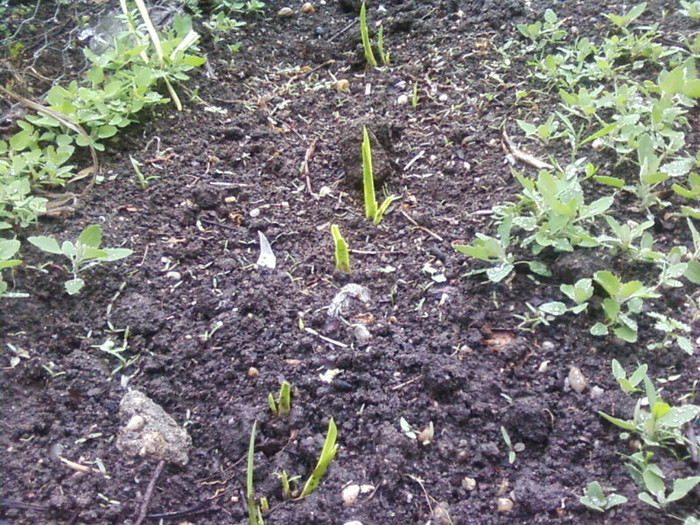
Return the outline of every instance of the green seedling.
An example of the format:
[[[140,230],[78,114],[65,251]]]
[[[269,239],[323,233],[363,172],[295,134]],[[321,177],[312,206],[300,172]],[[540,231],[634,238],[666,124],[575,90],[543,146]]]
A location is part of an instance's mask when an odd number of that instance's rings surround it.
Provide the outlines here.
[[[700,476],[692,476],[673,480],[673,489],[668,495],[665,478],[666,477],[657,464],[648,464],[641,474],[643,486],[646,490],[639,493],[638,498],[642,501],[659,510],[664,509],[671,503],[681,500],[700,483]]]
[[[511,465],[516,462],[517,456],[517,452],[521,452],[526,449],[524,443],[518,443],[512,444],[510,436],[505,427],[501,426],[500,431],[505,444],[508,450],[508,460]]]
[[[643,2],[633,7],[623,15],[609,14],[603,15],[607,18],[617,27],[624,30],[628,28],[629,25],[642,15],[646,8],[647,3]]]
[[[541,275],[550,275],[545,265],[537,261],[515,261],[514,257],[509,251],[512,239],[511,234],[513,223],[513,217],[507,215],[498,227],[497,232],[498,237],[491,237],[480,233],[476,234],[477,239],[469,245],[455,245],[454,248],[458,251],[476,259],[492,264],[491,268],[470,271],[462,276],[465,277],[485,273],[490,282],[496,283],[500,282],[511,273],[517,264],[528,264],[531,272]]]
[[[131,365],[139,358],[135,356],[129,359],[124,355],[128,347],[128,340],[130,333],[129,327],[123,330],[114,330],[110,324],[111,332],[123,332],[122,344],[120,346],[110,337],[106,338],[104,342],[98,345],[93,345],[91,346],[113,357],[118,360],[120,364],[115,368],[112,371],[110,375],[114,376],[115,374]]]
[[[257,421],[255,421],[252,428],[247,457],[246,484],[246,495],[249,519],[250,525],[264,525],[261,506],[258,505],[255,500],[254,475],[254,463],[255,441],[255,437]]]
[[[366,2],[363,0],[360,10],[359,19],[360,31],[362,43],[364,50],[364,56],[369,67],[377,67],[378,64],[373,52],[368,30],[366,16]]]
[[[681,0],[681,5],[683,9],[679,10],[681,14],[695,20],[700,19],[700,1],[696,0],[695,1]]]
[[[385,52],[384,45],[384,26],[380,25],[377,36],[377,47],[380,59],[382,61],[383,65],[388,66],[390,63],[390,54],[387,52]]]
[[[86,283],[79,275],[92,267],[105,262],[112,262],[125,258],[133,253],[131,249],[115,248],[100,248],[102,241],[102,231],[100,225],[90,225],[83,230],[76,242],[64,241],[60,246],[54,238],[46,236],[32,236],[28,238],[29,242],[41,250],[50,254],[61,255],[69,259],[70,265],[63,268],[72,275],[71,279],[65,282],[65,290],[71,295],[78,294]]]
[[[317,464],[314,470],[306,482],[298,499],[302,499],[311,494],[318,486],[329,465],[336,455],[338,447],[336,443],[337,433],[337,429],[333,418],[330,418],[326,438]]]
[[[420,430],[412,426],[405,418],[401,417],[399,422],[402,432],[410,439],[415,440],[419,443],[425,446],[431,444],[434,440],[434,426],[431,420],[423,430]]]
[[[588,248],[598,246],[599,243],[586,227],[598,216],[606,212],[612,205],[614,201],[613,197],[603,197],[587,204],[578,174],[580,163],[569,165],[565,170],[552,173],[547,170],[540,170],[535,180],[514,171],[514,175],[523,188],[522,193],[518,195],[519,201],[516,205],[502,208],[499,213],[513,216],[513,225],[519,227],[529,234],[519,243],[524,246],[531,246],[532,254],[537,255],[550,246],[557,251],[572,251],[577,246]]]
[[[636,388],[643,380],[647,375],[648,365],[643,364],[638,367],[629,378],[628,378],[624,369],[616,359],[612,359],[612,372],[613,376],[617,381],[623,391],[627,394],[640,392],[642,391]]]
[[[351,273],[350,260],[348,246],[344,238],[343,238],[337,225],[331,225],[331,232],[334,243],[334,247],[336,266],[337,269],[347,273]]]
[[[598,237],[599,241],[611,250],[612,254],[624,253],[637,260],[652,260],[657,258],[662,254],[658,254],[651,249],[653,242],[652,235],[645,231],[654,226],[654,221],[649,220],[639,224],[630,221],[626,224],[621,224],[613,218],[606,215],[605,219],[613,234],[612,236],[603,235]],[[640,244],[636,247],[634,242],[640,238]]]
[[[590,278],[585,278],[578,280],[574,285],[566,284],[562,284],[559,290],[577,305],[567,310],[575,314],[577,314],[587,309],[588,304],[588,300],[592,297],[594,289]]]
[[[648,344],[647,348],[651,350],[663,349],[667,349],[675,342],[683,351],[692,356],[694,352],[694,348],[690,338],[691,327],[685,323],[656,312],[648,312],[645,314],[655,320],[654,329],[664,332],[664,337],[662,341],[654,343]]]
[[[295,494],[291,487],[291,483],[297,483],[301,476],[294,476],[290,478],[288,474],[284,469],[280,472],[275,473],[280,480],[282,487],[282,491],[284,499],[288,500],[293,498]]]
[[[630,343],[636,342],[638,326],[636,321],[630,315],[641,312],[644,299],[660,297],[658,293],[654,292],[652,288],[646,287],[639,281],[631,281],[624,283],[616,276],[608,271],[599,271],[594,274],[594,279],[609,295],[602,303],[603,310],[607,319],[606,323],[597,322],[590,330],[590,334],[598,336],[608,335],[611,326],[615,335]]]
[[[156,176],[152,176],[146,177],[143,173],[140,168],[142,164],[135,159],[130,155],[129,156],[130,161],[135,174],[136,180],[140,187],[144,190],[146,189],[150,181],[159,178]]]
[[[418,92],[418,82],[414,81],[412,89],[411,106],[414,108],[416,108],[418,104],[419,99]]]
[[[606,495],[602,486],[596,481],[588,483],[583,496],[578,500],[589,509],[601,512],[605,512],[618,505],[626,503],[629,500],[624,496],[613,493]],[[615,489],[606,489],[610,491]]]
[[[278,396],[277,402],[276,403],[272,393],[268,393],[268,405],[274,417],[287,416],[291,410],[291,387],[287,381],[282,382]]]
[[[542,325],[549,326],[552,321],[559,316],[563,315],[569,311],[564,303],[557,301],[552,301],[540,305],[536,307],[528,302],[526,305],[530,312],[530,314],[523,315],[517,314],[513,316],[522,322],[518,325],[519,329],[527,331],[533,331],[537,326]]]
[[[0,271],[20,265],[22,261],[13,258],[19,249],[20,247],[20,242],[16,240],[6,239],[0,239]],[[0,273],[0,296],[1,298],[7,289],[7,283],[2,278],[2,274]]]
[[[566,35],[566,31],[560,29],[562,22],[558,18],[553,10],[547,9],[544,14],[544,23],[538,21],[528,25],[519,23],[516,27],[521,34],[530,40],[537,50],[541,50],[547,45],[555,45],[562,40]]]
[[[661,399],[652,382],[646,373],[640,373],[642,368],[638,368],[629,381],[629,386],[617,378],[623,390],[629,393],[631,384],[634,392],[639,391],[633,386],[634,381],[639,381],[639,375],[644,385],[644,392],[647,399],[640,399],[635,406],[634,414],[632,420],[625,420],[611,416],[602,412],[598,413],[609,422],[628,432],[634,432],[641,438],[644,446],[659,447],[667,447],[681,444],[689,448],[699,446],[683,435],[682,428],[685,424],[694,421],[700,414],[700,406],[688,404],[673,407]],[[626,438],[629,434],[622,434]],[[616,373],[620,374],[619,368]]]
[[[387,209],[396,198],[392,196],[387,197],[379,207],[377,207],[374,184],[371,145],[369,135],[366,126],[363,126],[363,140],[361,148],[362,154],[363,178],[363,185],[365,208],[367,218],[371,219],[376,226],[380,223]]]

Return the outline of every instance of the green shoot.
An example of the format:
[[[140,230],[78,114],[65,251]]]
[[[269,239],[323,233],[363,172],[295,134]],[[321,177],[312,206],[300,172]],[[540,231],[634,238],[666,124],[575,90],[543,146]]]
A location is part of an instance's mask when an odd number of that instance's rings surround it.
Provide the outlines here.
[[[255,421],[252,428],[247,458],[246,487],[247,502],[249,517],[249,521],[250,525],[264,525],[261,510],[257,505],[255,501],[255,494],[253,474],[254,474],[254,459],[255,437],[257,421]]]
[[[516,456],[517,452],[523,451],[526,447],[521,443],[512,444],[510,436],[505,427],[501,426],[500,431],[503,439],[508,449],[508,460],[511,465],[516,461]]]
[[[370,41],[366,18],[366,3],[363,1],[361,5],[359,17],[360,27],[360,31],[366,62],[371,67],[377,67],[377,62],[372,50],[372,46]]]
[[[348,246],[344,238],[343,238],[337,225],[333,224],[331,227],[331,233],[333,238],[335,249],[336,268],[347,273],[351,273]]]
[[[418,82],[414,81],[412,90],[411,107],[416,108],[418,104],[419,97],[418,96]]]
[[[380,25],[377,36],[377,47],[380,59],[385,66],[388,66],[390,63],[390,54],[384,50],[384,38],[383,25]]]
[[[158,178],[159,177],[153,176],[146,177],[140,169],[141,163],[139,162],[130,155],[129,154],[129,158],[135,173],[136,179],[141,189],[145,190],[150,180]]]
[[[281,385],[277,403],[275,402],[274,397],[271,392],[268,396],[268,404],[272,413],[275,417],[288,415],[291,410],[291,390],[289,382],[284,381]]]
[[[317,464],[314,470],[308,479],[299,497],[300,500],[311,494],[318,486],[329,465],[335,456],[338,448],[336,442],[337,432],[337,428],[334,422],[333,418],[330,418],[326,438]]]
[[[365,207],[367,218],[371,218],[376,226],[380,223],[386,210],[396,197],[391,196],[387,197],[378,209],[375,194],[372,160],[371,145],[369,135],[366,126],[363,126],[362,158],[363,172],[363,183]]]
[[[296,484],[300,477],[301,476],[294,476],[290,478],[286,470],[282,470],[281,472],[276,472],[275,474],[280,480],[282,487],[282,493],[285,500],[293,499],[292,498],[294,494],[291,488],[292,481]]]

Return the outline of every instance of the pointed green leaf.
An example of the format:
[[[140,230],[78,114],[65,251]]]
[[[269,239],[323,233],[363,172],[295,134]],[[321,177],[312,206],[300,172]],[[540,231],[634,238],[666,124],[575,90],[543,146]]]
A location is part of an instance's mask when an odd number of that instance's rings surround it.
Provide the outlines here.
[[[46,236],[30,236],[27,240],[32,244],[41,250],[53,254],[62,255],[63,253],[56,240],[50,237]]]

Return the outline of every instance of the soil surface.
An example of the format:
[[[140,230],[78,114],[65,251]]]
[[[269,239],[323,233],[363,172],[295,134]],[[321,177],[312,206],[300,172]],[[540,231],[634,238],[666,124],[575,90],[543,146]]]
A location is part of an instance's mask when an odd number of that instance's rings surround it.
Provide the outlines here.
[[[490,227],[486,210],[518,191],[501,144],[503,122],[546,114],[548,105],[516,104],[515,90],[526,85],[526,57],[514,57],[507,68],[496,49],[518,35],[515,24],[539,20],[550,3],[533,0],[389,0],[368,9],[370,23],[383,19],[391,66],[365,70],[357,23],[357,0],[316,2],[315,12],[278,17],[283,1],[268,0],[263,16],[247,16],[245,26],[222,42],[205,35],[202,45],[210,63],[180,89],[184,112],[164,105],[115,139],[101,156],[102,178],[66,218],[43,219],[35,231],[71,240],[88,224],[102,224],[106,246],[133,248],[131,258],[90,271],[80,296],[65,295],[62,272],[29,247],[11,285],[29,296],[2,300],[0,443],[2,450],[0,518],[10,524],[127,524],[136,522],[159,461],[129,454],[115,446],[126,421],[119,406],[128,389],[139,390],[164,409],[191,437],[188,462],[166,461],[150,493],[146,523],[247,524],[245,488],[246,458],[252,425],[256,420],[255,492],[268,498],[267,524],[447,524],[656,524],[676,522],[641,502],[621,456],[635,451],[596,411],[630,417],[634,401],[621,393],[609,371],[614,357],[628,370],[647,362],[651,378],[681,377],[664,385],[670,399],[679,397],[698,377],[698,360],[676,349],[661,352],[645,350],[651,326],[643,326],[636,346],[589,336],[590,319],[569,317],[531,332],[516,329],[526,304],[557,299],[557,281],[537,286],[525,272],[498,286],[462,276],[476,264],[452,248]],[[33,26],[56,40],[33,59],[37,80],[55,77],[58,58],[73,64],[60,72],[68,78],[83,67],[73,23],[88,12],[96,19],[119,4],[42,5]],[[361,125],[372,130],[377,178],[397,197],[379,227],[366,220],[359,186]],[[303,482],[315,466],[331,416],[337,422],[339,450],[319,488],[303,501],[284,500],[278,475],[283,470]],[[618,1],[565,1],[553,7],[580,35],[599,35],[607,23],[601,13],[619,10]],[[605,514],[592,513],[578,501],[587,483],[596,479],[630,500]],[[338,224],[351,250],[352,274],[336,271],[329,225]],[[284,380],[292,385],[292,410],[288,417],[272,417],[266,399]],[[352,283],[365,287],[370,300],[350,299],[337,319],[327,309],[343,286]],[[695,315],[685,291],[655,305],[689,323]],[[267,237],[278,262],[275,270],[257,266],[260,231]],[[582,392],[572,391],[567,380],[572,366],[580,368],[589,386]],[[642,21],[656,20],[676,2],[652,1]],[[144,190],[136,184],[128,155],[143,163],[144,176],[153,178]],[[340,493],[347,484],[369,485],[349,506]],[[586,262],[568,261],[560,271],[586,277]],[[108,339],[120,350],[128,327],[124,362],[105,351]],[[501,428],[519,445],[515,461],[510,463]],[[397,103],[418,81],[418,106]],[[698,505],[697,493],[672,511],[683,516]],[[664,467],[687,477],[693,471],[663,456]],[[402,417],[420,434],[416,440],[401,430]],[[349,92],[337,91],[336,80],[348,80]],[[681,23],[672,15],[662,20],[662,27]],[[243,44],[233,56],[225,46],[236,42]],[[674,239],[674,225],[665,225],[667,239]]]

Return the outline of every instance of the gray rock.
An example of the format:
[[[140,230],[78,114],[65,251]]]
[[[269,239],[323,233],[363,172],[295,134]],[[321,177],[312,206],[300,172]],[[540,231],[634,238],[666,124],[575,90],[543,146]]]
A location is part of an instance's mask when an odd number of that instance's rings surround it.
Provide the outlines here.
[[[120,403],[120,415],[123,425],[118,434],[116,445],[119,451],[128,456],[138,456],[158,461],[162,460],[182,466],[186,465],[189,459],[188,454],[192,445],[192,441],[186,430],[179,427],[172,417],[165,412],[163,408],[151,400],[144,394],[138,391],[132,390],[123,397]]]

